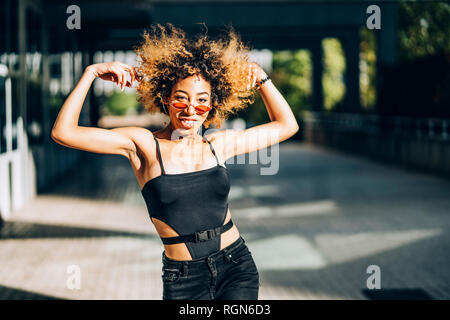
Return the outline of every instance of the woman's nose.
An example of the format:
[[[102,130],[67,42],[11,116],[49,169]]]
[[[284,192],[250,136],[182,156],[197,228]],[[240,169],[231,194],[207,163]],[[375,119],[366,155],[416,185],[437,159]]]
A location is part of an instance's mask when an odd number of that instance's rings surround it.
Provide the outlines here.
[[[195,113],[194,105],[192,103],[188,105],[186,112],[190,115],[196,114]]]

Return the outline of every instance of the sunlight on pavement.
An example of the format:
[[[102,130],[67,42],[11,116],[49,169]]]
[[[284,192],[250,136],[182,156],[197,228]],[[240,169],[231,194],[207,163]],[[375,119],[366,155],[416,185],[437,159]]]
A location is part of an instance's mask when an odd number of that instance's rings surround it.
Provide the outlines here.
[[[116,202],[108,200],[84,199],[86,198],[48,195],[39,195],[14,214],[14,220],[32,223],[41,223],[59,226],[66,226],[86,228],[93,228],[111,231],[136,232],[141,233],[156,234],[156,231],[150,219],[146,209],[142,206]]]
[[[336,234],[324,234],[316,236],[314,243],[301,236],[295,235],[289,235],[278,237],[267,238],[262,240],[247,241],[252,252],[259,269],[264,271],[269,270],[310,269],[317,269],[340,263],[346,262],[373,255],[407,245],[414,242],[440,235],[442,231],[438,229],[433,229],[429,230],[417,230],[386,232],[369,232],[350,235],[346,234],[342,235]]]
[[[303,269],[318,269],[326,266],[326,261],[319,251],[314,246],[311,242],[304,238],[297,235],[285,235],[287,236],[275,237],[261,240],[247,241],[259,270],[263,271],[270,270]]]
[[[233,209],[232,213],[234,217],[250,219],[256,219],[270,217],[291,217],[313,215],[319,215],[336,214],[338,210],[338,207],[334,201],[330,200],[320,200],[322,201],[301,202],[285,205],[256,207],[243,209]]]
[[[336,214],[338,205],[337,207],[335,201],[329,200],[321,200],[323,201],[303,202],[286,205],[278,206],[274,208],[274,213],[276,216],[289,217],[308,215]]]
[[[308,290],[304,290],[297,288],[288,288],[285,286],[276,286],[269,284],[265,284],[261,288],[259,299],[262,300],[342,300],[346,299],[345,297],[328,293],[326,294],[322,294],[318,292],[312,292]]]
[[[438,236],[442,234],[442,230],[438,229],[417,229],[413,230],[384,232],[366,232],[354,234],[320,234],[315,237],[315,243],[318,250],[324,254],[329,262],[334,264],[341,263],[381,253],[425,239]]]
[[[275,195],[280,193],[280,185],[264,185],[260,186],[256,185],[257,186],[249,186],[245,188],[238,186],[232,186],[230,190],[229,199],[234,200],[242,199],[248,197],[271,196]]]
[[[162,247],[159,240],[133,239],[125,237],[104,237],[94,239],[74,238],[10,240],[1,241],[0,250],[0,260],[4,261],[1,266],[0,279],[0,285],[60,298],[77,299],[160,299],[162,291],[160,262]],[[67,268],[72,265],[80,267],[81,285],[80,290],[72,290],[68,288],[67,283],[69,276]]]

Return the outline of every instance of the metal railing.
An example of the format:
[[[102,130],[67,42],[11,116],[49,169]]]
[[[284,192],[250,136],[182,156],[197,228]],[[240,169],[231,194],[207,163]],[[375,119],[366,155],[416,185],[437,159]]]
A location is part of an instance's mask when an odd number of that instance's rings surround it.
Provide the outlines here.
[[[358,132],[371,135],[391,135],[409,138],[424,139],[448,142],[450,133],[449,130],[450,123],[450,119],[428,118],[422,118],[391,116],[385,116],[349,113],[311,112],[305,112],[302,118],[306,125],[311,126],[311,129],[316,129],[346,132]]]

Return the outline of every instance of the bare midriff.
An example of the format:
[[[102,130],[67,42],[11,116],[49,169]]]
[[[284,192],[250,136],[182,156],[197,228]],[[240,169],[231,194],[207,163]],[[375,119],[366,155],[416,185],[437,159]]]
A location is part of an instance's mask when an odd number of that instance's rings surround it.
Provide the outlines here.
[[[165,255],[169,258],[173,260],[192,260],[192,258],[187,247],[185,243],[177,243],[179,244],[164,245],[165,251]],[[221,234],[221,242],[220,250],[224,249],[235,241],[239,239],[240,234],[235,224],[231,229]],[[158,233],[160,237],[174,237],[179,235],[172,228],[165,223],[158,219],[152,218],[152,222],[153,222]],[[228,209],[226,218],[224,224],[226,224],[231,218],[231,214],[229,209]]]

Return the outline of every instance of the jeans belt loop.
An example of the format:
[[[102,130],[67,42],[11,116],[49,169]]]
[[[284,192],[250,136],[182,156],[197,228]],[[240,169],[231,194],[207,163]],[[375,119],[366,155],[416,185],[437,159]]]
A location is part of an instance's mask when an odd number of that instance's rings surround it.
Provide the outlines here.
[[[187,275],[188,267],[186,262],[183,262],[181,268],[181,276],[185,276]]]

